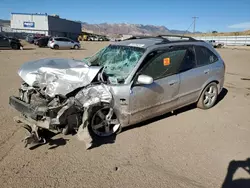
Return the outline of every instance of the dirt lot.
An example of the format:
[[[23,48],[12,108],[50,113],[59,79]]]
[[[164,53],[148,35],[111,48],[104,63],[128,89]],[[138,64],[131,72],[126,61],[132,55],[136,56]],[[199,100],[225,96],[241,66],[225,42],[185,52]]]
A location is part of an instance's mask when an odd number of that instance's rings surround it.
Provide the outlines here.
[[[78,141],[76,137],[67,136],[64,140],[59,134],[48,144],[33,150],[26,149],[21,141],[24,136],[25,131],[13,122],[13,116],[17,115],[16,111],[10,108],[8,104],[8,97],[16,93],[21,81],[16,72],[20,65],[27,61],[48,57],[82,58],[91,54],[106,44],[102,43],[86,43],[83,50],[66,50],[56,51],[48,49],[38,49],[28,48],[22,51],[0,50],[0,57],[0,120],[0,187],[6,188],[11,187],[23,188],[27,187],[101,187],[105,188],[118,187],[130,188],[141,187],[181,187],[185,188],[202,187],[215,188],[221,186],[227,174],[228,165],[231,160],[246,160],[250,155],[250,81],[241,78],[250,78],[250,50],[218,49],[225,61],[227,70],[224,91],[218,104],[212,109],[205,111],[190,107],[178,111],[176,115],[167,115],[125,130],[117,136],[115,141],[101,145],[86,152],[84,142]],[[241,168],[234,175],[234,179],[246,178],[237,182],[249,187],[250,175]],[[237,183],[231,179],[233,173],[230,168],[227,180],[228,184]],[[235,163],[235,165],[241,166],[245,163]]]

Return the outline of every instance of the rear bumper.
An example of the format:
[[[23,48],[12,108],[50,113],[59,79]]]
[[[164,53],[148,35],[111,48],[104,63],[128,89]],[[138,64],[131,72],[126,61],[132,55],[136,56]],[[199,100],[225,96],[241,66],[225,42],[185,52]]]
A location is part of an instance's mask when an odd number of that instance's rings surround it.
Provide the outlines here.
[[[9,98],[9,102],[10,106],[11,106],[18,111],[23,114],[27,116],[32,118],[33,119],[37,120],[37,117],[40,116],[45,116],[47,111],[47,107],[39,106],[34,106],[30,104],[28,104],[18,98],[14,96],[10,96]]]

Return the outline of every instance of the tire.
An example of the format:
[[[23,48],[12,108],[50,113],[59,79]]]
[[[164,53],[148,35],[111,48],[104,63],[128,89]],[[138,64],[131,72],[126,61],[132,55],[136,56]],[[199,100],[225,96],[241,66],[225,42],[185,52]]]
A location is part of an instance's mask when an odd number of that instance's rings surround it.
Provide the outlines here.
[[[16,43],[12,43],[11,46],[12,49],[16,50],[20,49],[20,46],[17,44]]]
[[[113,112],[111,116],[111,120],[114,121],[115,119],[116,123],[113,123],[109,124],[109,128],[110,132],[106,132],[106,125],[102,125],[100,128],[96,129],[95,126],[95,125],[99,124],[103,124],[103,122],[100,117],[99,118],[98,112],[102,111],[105,117],[109,113],[110,109],[111,108],[107,105],[101,105],[103,106],[99,106],[93,107],[90,113],[89,123],[89,128],[90,132],[96,136],[101,137],[107,137],[112,136],[120,132],[121,126],[117,117],[115,113]],[[99,120],[100,121],[97,121],[96,116],[98,116]]]
[[[78,50],[79,48],[78,44],[77,46],[76,44],[74,47],[75,50]]]
[[[209,109],[213,107],[216,103],[218,95],[218,88],[216,83],[215,82],[211,82],[213,83],[208,84],[202,92],[199,99],[197,103],[197,107],[201,109]]]
[[[59,49],[59,45],[54,45],[53,49],[59,50],[57,49]]]

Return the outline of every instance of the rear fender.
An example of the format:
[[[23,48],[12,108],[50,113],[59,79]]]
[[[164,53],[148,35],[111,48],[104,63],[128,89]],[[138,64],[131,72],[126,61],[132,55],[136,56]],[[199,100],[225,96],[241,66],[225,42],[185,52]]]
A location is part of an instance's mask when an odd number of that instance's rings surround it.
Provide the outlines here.
[[[224,78],[222,79],[216,76],[214,76],[210,78],[203,84],[202,89],[199,94],[199,98],[196,100],[198,101],[200,97],[206,86],[213,82],[215,82],[217,84],[218,92],[219,94],[223,87]]]

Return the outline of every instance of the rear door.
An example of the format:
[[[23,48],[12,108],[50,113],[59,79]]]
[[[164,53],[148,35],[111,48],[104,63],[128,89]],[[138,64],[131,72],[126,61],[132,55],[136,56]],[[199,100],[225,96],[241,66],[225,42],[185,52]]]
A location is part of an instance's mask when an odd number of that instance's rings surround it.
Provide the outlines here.
[[[179,48],[170,49],[168,48],[155,51],[149,54],[145,59],[144,65],[141,70],[139,70],[136,77],[141,74],[151,76],[155,81],[150,85],[138,85],[134,84],[131,88],[130,100],[129,104],[130,112],[130,125],[156,116],[163,114],[176,108],[177,104],[179,88],[180,80],[178,72],[180,64],[185,55],[185,49],[177,49]]]
[[[211,64],[217,61],[218,59],[215,54],[214,54],[207,48],[203,46],[189,46],[189,54],[186,55],[186,59],[184,60],[180,70],[180,83],[179,96],[178,105],[179,107],[187,105],[197,101],[205,83],[210,79],[212,75],[211,68],[212,68]]]

